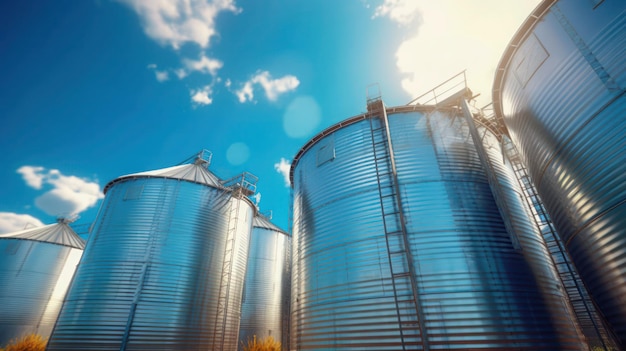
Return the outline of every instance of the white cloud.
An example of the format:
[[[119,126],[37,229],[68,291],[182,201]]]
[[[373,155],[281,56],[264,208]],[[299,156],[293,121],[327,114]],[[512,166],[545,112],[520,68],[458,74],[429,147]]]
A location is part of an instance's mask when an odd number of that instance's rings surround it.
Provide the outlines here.
[[[35,199],[35,205],[48,214],[54,216],[73,216],[95,205],[100,198],[101,200],[104,196],[98,183],[74,176],[67,176],[55,169],[46,170],[44,167],[30,166],[22,166],[16,171],[21,174],[27,185],[39,190],[46,184],[53,188]]]
[[[284,177],[285,184],[286,188],[290,186],[290,177],[289,179],[291,165],[290,161],[284,158],[280,158],[280,162],[274,164],[274,169]]]
[[[180,79],[183,79],[193,72],[200,72],[206,74],[216,75],[218,70],[224,65],[220,60],[210,58],[202,54],[199,60],[185,59],[182,60],[184,67],[169,70],[158,70],[156,64],[150,64],[146,67],[149,69],[154,70],[157,80],[161,82],[169,80],[170,71]]]
[[[45,175],[41,173],[44,169],[43,167],[31,166],[23,166],[17,169],[17,173],[23,174],[22,176],[27,185],[35,189],[41,189]]]
[[[202,54],[199,60],[186,59],[186,58],[182,60],[184,67],[172,70],[170,71],[180,79],[183,79],[190,75],[193,72],[200,72],[205,74],[209,74],[215,77],[219,69],[222,68],[223,64],[220,60],[210,58]],[[159,79],[159,74],[163,74],[164,80],[169,79],[169,75],[167,71],[155,71],[157,74],[157,80],[163,81]],[[204,100],[199,94],[198,98],[203,101],[207,101],[206,100],[206,94],[202,94],[205,98]]]
[[[281,94],[294,90],[299,86],[300,82],[294,75],[287,75],[277,79],[272,79],[270,73],[267,71],[260,71],[248,81],[244,83],[241,89],[234,92],[241,103],[248,101],[252,101],[254,98],[254,92],[253,85],[260,85],[263,89],[268,100],[272,101],[276,101]]]
[[[157,69],[157,65],[153,63],[153,64],[146,65],[148,69],[154,70],[157,81],[162,82],[169,80],[169,72],[165,70],[159,70]]]
[[[188,74],[188,73],[184,68],[181,68],[174,70],[174,74],[180,79],[184,79]]]
[[[174,49],[178,49],[185,43],[194,43],[203,48],[209,47],[211,37],[217,34],[215,27],[215,20],[219,13],[226,11],[237,13],[242,11],[234,5],[234,0],[151,0],[118,0],[132,8],[140,17],[144,31],[149,37],[163,45],[171,45]]]
[[[215,76],[218,70],[223,66],[222,62],[216,59],[209,58],[202,54],[201,59],[197,60],[184,59],[183,62],[187,70],[187,71],[183,77],[187,75],[191,71],[196,71],[208,74]]]
[[[396,53],[396,62],[399,72],[405,76],[401,83],[403,88],[412,98],[431,89],[461,71],[466,70],[468,87],[481,95],[478,99],[479,104],[484,105],[491,101],[491,87],[498,61],[508,43],[523,21],[540,0],[522,0],[516,1],[486,0],[479,2],[472,2],[455,0],[421,1],[419,7],[412,10],[415,15],[421,16],[422,22],[417,31],[400,45]],[[405,21],[399,11],[405,6],[406,1],[394,0],[386,0],[384,4],[377,8],[374,17],[385,16],[399,23]]]
[[[259,74],[253,78],[253,82],[261,85],[265,91],[266,96],[270,101],[274,101],[282,94],[296,89],[300,82],[295,76],[289,75],[284,76],[278,79],[271,79],[269,73],[265,71]]]
[[[39,227],[44,225],[40,220],[32,216],[25,214],[20,214],[9,212],[0,212],[0,234],[9,233],[15,232],[34,227]]]
[[[252,100],[254,96],[252,83],[249,81],[247,81],[240,90],[235,91],[235,93],[238,98],[239,102],[243,103],[247,101],[251,101]]]
[[[216,19],[220,13],[227,12],[238,14],[242,10],[235,5],[235,0],[116,0],[134,10],[139,17],[143,28],[146,35],[160,44],[169,46],[178,51],[179,55],[184,56],[183,50],[178,50],[185,44],[194,44],[203,49],[198,59],[181,58],[182,67],[163,70],[158,70],[156,64],[149,64],[148,68],[154,70],[157,81],[164,82],[175,76],[182,80],[195,72],[214,76],[211,85],[191,90],[191,100],[196,105],[210,105],[213,101],[212,95],[215,83],[221,81],[216,75],[223,66],[223,62],[217,59],[206,57],[204,49],[210,48],[212,38],[218,34],[216,30]],[[278,95],[272,91],[270,95]]]
[[[155,70],[155,74],[157,81],[162,82],[169,80],[169,73],[166,71],[161,71]]]
[[[418,14],[418,2],[414,0],[385,0],[383,4],[376,7],[374,14],[371,18],[382,17],[387,17],[398,24],[407,25],[411,23]]]
[[[208,105],[212,103],[213,101],[211,94],[213,93],[211,85],[207,85],[199,89],[190,91],[191,96],[191,100],[195,103],[201,105]]]

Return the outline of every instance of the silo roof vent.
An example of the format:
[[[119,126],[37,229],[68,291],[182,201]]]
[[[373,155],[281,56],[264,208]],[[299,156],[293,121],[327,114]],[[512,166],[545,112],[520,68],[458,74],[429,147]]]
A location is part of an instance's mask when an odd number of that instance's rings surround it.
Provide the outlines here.
[[[59,219],[56,223],[39,227],[31,228],[16,232],[4,234],[0,234],[0,239],[22,239],[56,244],[80,249],[84,249],[85,245],[85,240],[79,237],[69,225],[70,221],[65,219]]]

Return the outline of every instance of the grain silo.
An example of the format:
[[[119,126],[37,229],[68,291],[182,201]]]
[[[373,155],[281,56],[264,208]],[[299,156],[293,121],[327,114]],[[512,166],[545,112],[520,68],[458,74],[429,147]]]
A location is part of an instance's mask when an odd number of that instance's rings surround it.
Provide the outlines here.
[[[60,311],[62,303],[86,243],[68,226],[69,220],[59,219],[57,223],[28,229],[18,232],[0,235],[0,306],[0,346],[7,344],[11,340],[31,333],[38,334],[45,338],[49,336]]]
[[[256,179],[248,173],[224,183],[208,170],[211,155],[204,150],[190,163],[168,168],[123,176],[108,183],[104,189],[105,197],[81,262],[49,342],[48,350],[236,350],[241,298],[250,233],[256,206],[246,197],[254,192]]]
[[[291,238],[286,232],[272,223],[269,218],[259,214],[254,218],[252,235],[250,241],[249,257],[243,296],[239,339],[245,344],[255,336],[260,339],[272,336],[276,341],[281,342],[283,350],[288,350],[288,330],[291,274]]]
[[[506,126],[567,250],[570,254],[585,284],[622,344],[626,345],[626,223],[626,95],[626,2],[619,0],[572,0],[562,1],[546,0],[539,5],[514,36],[499,63],[494,84],[493,96],[496,113]]]
[[[306,144],[294,158],[291,170],[293,189],[293,255],[291,322],[291,350],[428,350],[432,349],[531,350],[582,350],[586,348],[539,230],[533,225],[510,164],[503,163],[499,142],[489,129],[470,123],[472,111],[466,106],[465,114],[449,99],[430,105],[415,105],[386,108],[378,97],[368,101],[368,112],[348,119],[323,131]],[[474,140],[486,144],[476,147]]]

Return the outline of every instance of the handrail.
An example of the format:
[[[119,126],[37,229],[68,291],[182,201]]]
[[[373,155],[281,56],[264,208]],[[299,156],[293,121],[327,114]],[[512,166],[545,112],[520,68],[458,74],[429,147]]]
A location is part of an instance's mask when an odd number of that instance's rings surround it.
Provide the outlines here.
[[[455,75],[428,91],[407,103],[406,105],[410,105],[414,103],[421,105],[430,105],[434,100],[434,105],[437,105],[439,101],[442,101],[441,97],[444,96],[448,97],[454,94],[446,95],[452,91],[456,92],[467,87],[465,69],[459,73]],[[423,101],[418,101],[432,93],[433,97],[427,100]],[[442,92],[438,93],[437,90],[442,87],[446,87]],[[452,85],[448,84],[452,82]]]

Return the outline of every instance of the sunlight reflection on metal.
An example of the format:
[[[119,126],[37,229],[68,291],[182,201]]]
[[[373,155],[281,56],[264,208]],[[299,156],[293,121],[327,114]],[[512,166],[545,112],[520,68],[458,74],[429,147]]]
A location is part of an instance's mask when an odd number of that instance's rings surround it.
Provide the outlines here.
[[[271,336],[276,340],[281,342],[283,349],[288,350],[288,331],[291,272],[291,238],[286,232],[272,224],[267,217],[258,214],[254,220],[250,243],[249,255],[243,297],[239,340],[244,343],[255,336],[259,339]]]
[[[512,170],[502,162],[503,153],[495,136],[482,130],[483,139],[489,140],[487,152],[506,195],[504,200],[514,208],[513,215],[519,247],[506,230],[494,200],[466,124],[456,108],[412,105],[387,108],[402,204],[405,214],[410,254],[414,257],[420,303],[411,302],[409,284],[401,285],[392,272],[403,268],[394,266],[402,263],[399,253],[405,251],[400,241],[391,241],[400,225],[395,219],[390,168],[381,153],[372,151],[384,142],[383,134],[369,118],[379,118],[371,114],[356,116],[322,131],[303,147],[294,159],[291,172],[294,192],[291,348],[296,349],[332,349],[389,350],[441,348],[453,345],[464,348],[582,349],[583,345],[558,280],[553,263],[520,195],[521,191]],[[418,333],[415,306],[423,306],[423,333]],[[335,148],[334,159],[320,164],[319,157],[329,147]],[[412,315],[413,323],[399,326]],[[427,335],[429,347],[422,341]]]
[[[77,236],[69,226],[67,221],[60,220],[55,224],[28,229],[19,232],[4,234],[0,238],[0,308],[0,345],[6,345],[10,340],[31,333],[36,333],[47,339],[53,328],[78,262],[83,252],[84,240]]]
[[[105,187],[106,195],[86,249],[48,345],[48,350],[113,350],[143,348],[154,350],[180,350],[193,349],[236,350],[238,343],[241,300],[252,222],[256,209],[247,196],[254,193],[256,177],[242,175],[224,183],[207,169],[208,161],[202,154],[189,160],[190,164],[123,176],[112,181]]]
[[[503,120],[558,231],[591,294],[622,343],[626,345],[626,305],[622,302],[626,292],[626,160],[624,153],[626,145],[626,69],[626,56],[623,49],[626,45],[626,2],[617,0],[594,2],[583,0],[558,1],[550,0],[542,3],[520,28],[503,55],[496,73],[493,92],[494,103],[498,117]]]

